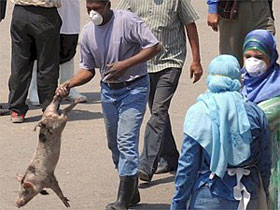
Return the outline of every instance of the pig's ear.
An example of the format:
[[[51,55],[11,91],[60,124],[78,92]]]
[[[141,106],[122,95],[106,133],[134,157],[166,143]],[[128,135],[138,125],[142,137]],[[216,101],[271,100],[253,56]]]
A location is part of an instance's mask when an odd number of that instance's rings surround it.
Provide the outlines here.
[[[20,183],[22,181],[23,177],[23,175],[19,173],[17,173],[16,176],[17,179]]]
[[[34,185],[30,182],[24,182],[23,184],[23,188],[26,190],[34,190]]]

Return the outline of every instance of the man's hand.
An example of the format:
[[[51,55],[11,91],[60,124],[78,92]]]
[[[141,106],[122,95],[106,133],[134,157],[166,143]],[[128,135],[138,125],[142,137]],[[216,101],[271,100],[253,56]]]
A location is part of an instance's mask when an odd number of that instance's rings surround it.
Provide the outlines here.
[[[105,76],[107,81],[113,80],[117,80],[120,76],[124,74],[124,73],[127,68],[126,63],[125,65],[125,61],[120,61],[115,63],[109,64],[107,64],[108,70],[108,71],[104,73],[104,77]]]
[[[194,77],[193,83],[196,83],[201,77],[203,73],[203,70],[201,65],[200,62],[192,62],[190,68],[190,78],[192,79]]]
[[[64,83],[58,86],[56,90],[56,96],[63,98],[69,95],[70,89],[69,84],[70,86],[70,82],[69,80]]]
[[[218,27],[219,17],[217,13],[208,13],[208,15],[207,22],[208,26],[212,27],[212,28],[214,31],[218,31]]]

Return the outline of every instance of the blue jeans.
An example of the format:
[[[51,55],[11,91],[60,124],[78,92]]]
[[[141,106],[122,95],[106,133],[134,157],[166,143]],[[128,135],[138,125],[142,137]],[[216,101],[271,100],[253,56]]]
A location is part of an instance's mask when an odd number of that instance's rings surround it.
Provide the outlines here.
[[[123,88],[119,89],[111,89],[105,84],[101,82],[101,100],[105,123],[108,143],[108,146],[112,153],[112,158],[116,168],[117,168],[120,176],[132,176],[138,174],[139,152],[138,154],[139,137],[140,127],[142,123],[146,108],[147,100],[149,92],[149,80],[147,75]]]
[[[209,187],[205,186],[203,186],[197,190],[193,193],[191,198],[189,210],[194,210],[236,210],[238,209],[239,201],[231,201],[211,194]],[[258,209],[258,204],[257,200],[253,200],[251,199],[247,207],[247,210],[254,210]]]

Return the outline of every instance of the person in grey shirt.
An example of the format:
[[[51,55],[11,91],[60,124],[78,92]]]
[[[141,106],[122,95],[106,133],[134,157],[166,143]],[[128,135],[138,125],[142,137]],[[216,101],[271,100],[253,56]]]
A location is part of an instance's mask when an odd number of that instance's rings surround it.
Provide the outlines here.
[[[140,195],[138,189],[138,149],[140,128],[145,111],[149,90],[149,79],[147,73],[146,61],[152,57],[160,51],[160,47],[159,42],[140,18],[134,14],[130,12],[122,10],[111,10],[111,3],[107,0],[87,0],[87,10],[92,21],[85,25],[81,33],[81,39],[80,46],[81,52],[80,71],[69,81],[58,87],[57,91],[57,95],[64,98],[69,92],[70,88],[83,84],[89,81],[94,77],[96,68],[99,68],[101,76],[101,100],[104,117],[107,136],[108,146],[112,153],[112,158],[115,166],[119,174],[120,181],[117,201],[108,205],[106,209],[110,210],[117,209],[127,209],[129,205],[136,205],[140,200]]]
[[[119,9],[125,9],[133,12],[145,21],[152,32],[160,42],[162,46],[161,52],[151,59],[148,63],[148,69],[150,80],[150,92],[148,102],[151,115],[147,123],[144,138],[144,145],[142,153],[140,157],[139,170],[139,176],[141,180],[150,182],[154,173],[164,173],[176,170],[178,161],[179,153],[176,147],[175,140],[172,133],[171,123],[168,111],[172,98],[175,93],[186,57],[186,37],[188,37],[192,54],[192,61],[190,65],[190,77],[194,78],[193,83],[197,82],[200,78],[202,74],[202,67],[200,61],[199,43],[198,34],[195,22],[199,17],[191,5],[190,0],[171,0],[167,1],[151,0],[121,0],[117,7]]]

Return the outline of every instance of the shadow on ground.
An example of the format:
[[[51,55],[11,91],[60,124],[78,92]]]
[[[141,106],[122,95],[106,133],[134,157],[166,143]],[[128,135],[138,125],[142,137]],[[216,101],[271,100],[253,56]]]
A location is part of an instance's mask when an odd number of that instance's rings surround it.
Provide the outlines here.
[[[140,189],[144,189],[154,186],[161,184],[170,183],[170,182],[174,182],[174,175],[171,175],[171,176],[163,178],[157,179],[158,180],[154,180],[150,182],[148,182],[140,183],[139,188]]]
[[[87,102],[81,104],[99,104],[100,102],[100,93],[98,92],[80,92],[81,94],[86,96],[88,100]],[[40,108],[42,107],[35,105],[31,105],[30,101],[27,98],[26,102],[28,105],[30,110],[42,109]],[[67,100],[62,100],[61,105],[70,104],[71,104],[71,101]],[[3,106],[8,107],[8,104],[2,104]]]
[[[85,103],[89,104],[99,104],[100,102],[100,97],[101,99],[100,92],[81,92],[81,94],[86,96],[88,100],[89,101]]]
[[[71,111],[69,115],[69,121],[88,120],[98,119],[103,118],[103,114],[100,112],[90,112],[90,111],[74,109],[74,110]],[[88,101],[85,103],[83,104],[99,104],[100,102],[100,93],[98,92],[88,92],[84,93],[80,93],[84,95],[88,98]],[[41,119],[42,115],[38,115],[36,116],[28,117],[28,115],[25,119],[25,122],[28,123],[39,121]],[[30,110],[34,110],[41,109],[41,107],[39,106],[35,106],[31,105],[29,101],[27,99],[27,103],[29,106]],[[61,101],[61,105],[71,104],[71,102],[66,100]],[[7,107],[7,104],[2,104],[4,103],[1,104],[3,107]]]
[[[36,122],[40,120],[41,120],[42,116],[43,115],[38,115],[36,116],[28,117],[28,116],[24,119],[24,123],[27,123]]]
[[[10,113],[9,109],[8,108],[8,104],[0,103],[0,116],[9,115]]]
[[[75,109],[77,110],[72,110],[70,114],[69,115],[69,120],[67,121],[73,121],[86,120],[90,120],[103,118],[103,114],[100,112],[91,112],[84,110],[79,110]],[[42,115],[36,115],[38,116],[26,117],[25,119],[25,123],[29,123],[39,121],[42,117]]]
[[[153,210],[169,210],[170,208],[170,204],[150,204],[142,203],[138,205],[130,208],[128,209],[138,209]]]
[[[100,112],[91,112],[84,110],[80,110],[74,109],[76,110],[72,110],[69,115],[69,120],[67,121],[74,121],[83,120],[87,120],[98,119],[103,118],[103,114]]]

